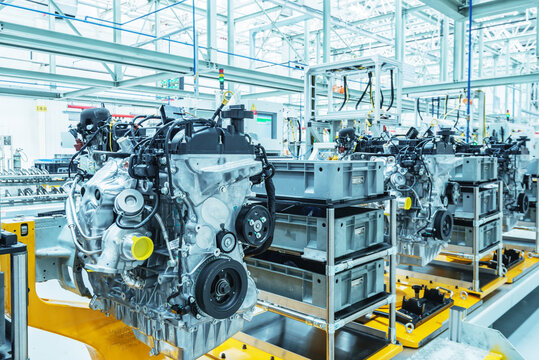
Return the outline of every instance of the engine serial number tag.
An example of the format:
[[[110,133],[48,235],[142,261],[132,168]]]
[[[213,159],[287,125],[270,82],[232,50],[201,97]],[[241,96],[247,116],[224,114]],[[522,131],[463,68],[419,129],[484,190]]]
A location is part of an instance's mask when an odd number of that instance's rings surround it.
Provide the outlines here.
[[[361,176],[353,176],[352,179],[352,184],[363,184],[365,179],[364,180],[364,176],[360,175]]]

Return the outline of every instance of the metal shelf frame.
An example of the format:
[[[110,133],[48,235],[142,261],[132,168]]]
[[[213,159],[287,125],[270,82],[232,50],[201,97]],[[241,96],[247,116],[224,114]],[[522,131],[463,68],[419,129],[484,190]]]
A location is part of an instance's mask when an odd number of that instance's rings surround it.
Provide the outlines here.
[[[334,139],[343,121],[356,120],[365,121],[368,115],[372,114],[371,123],[371,129],[375,135],[379,135],[382,129],[382,125],[399,125],[401,120],[402,104],[403,69],[402,63],[394,59],[375,55],[375,56],[313,66],[309,67],[305,72],[305,120],[307,124],[307,130],[306,149],[310,149],[312,145],[311,136],[319,140],[315,142],[321,142],[319,128],[330,128],[330,136]],[[345,76],[350,77],[366,77],[368,73],[372,73],[373,101],[376,105],[371,109],[366,109],[338,111],[337,106],[337,97],[333,90],[333,86]],[[387,111],[379,106],[381,99],[381,77],[388,73],[393,70],[394,82],[394,106],[392,111]],[[319,113],[319,99],[322,95],[327,98],[327,113]],[[320,76],[323,81],[318,81]],[[383,91],[387,94],[387,89]]]
[[[532,175],[532,180],[534,185],[535,193],[535,217],[533,222],[519,222],[515,228],[516,229],[529,230],[534,232],[535,236],[533,247],[525,246],[526,249],[532,251],[536,254],[539,254],[539,212],[537,208],[539,196],[539,175]],[[521,241],[520,239],[514,238],[507,236],[503,236],[510,240],[514,240],[520,242],[530,243],[528,239],[524,239]]]
[[[503,181],[497,181],[498,185],[498,212],[489,216],[481,217],[480,212],[481,207],[480,200],[480,190],[481,184],[473,185],[473,196],[474,200],[472,225],[473,229],[473,243],[472,247],[466,246],[449,245],[447,250],[440,253],[470,260],[472,261],[472,273],[473,271],[472,291],[479,292],[481,291],[479,278],[480,274],[480,260],[494,251],[497,251],[497,263],[496,274],[500,277],[504,274],[502,259],[503,242],[502,237],[502,223],[500,220],[498,232],[500,235],[500,240],[485,249],[480,249],[478,244],[480,233],[480,226],[490,221],[503,218]]]
[[[326,335],[326,360],[335,360],[335,339],[336,331],[357,319],[368,314],[385,305],[389,305],[389,321],[387,339],[391,344],[396,344],[396,266],[397,262],[396,247],[397,232],[396,221],[396,201],[393,197],[381,196],[381,201],[390,201],[390,243],[391,247],[365,256],[337,261],[335,257],[335,231],[334,227],[335,209],[344,205],[342,204],[330,204],[322,205],[326,210],[326,237],[327,241],[326,278],[326,304],[325,308],[311,305],[267,292],[262,292],[258,303],[259,307],[302,322],[325,331]],[[388,292],[383,296],[369,302],[353,313],[337,318],[335,308],[335,276],[339,273],[353,267],[381,258],[389,260],[389,285]],[[371,198],[368,202],[372,202]]]

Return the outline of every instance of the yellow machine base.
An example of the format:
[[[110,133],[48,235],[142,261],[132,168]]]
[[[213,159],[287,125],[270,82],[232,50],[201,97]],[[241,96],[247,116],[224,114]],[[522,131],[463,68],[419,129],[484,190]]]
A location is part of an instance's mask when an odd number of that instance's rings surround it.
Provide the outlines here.
[[[131,359],[136,360],[150,359],[149,353],[150,348],[136,339],[131,328],[114,318],[100,312],[89,309],[87,304],[68,301],[58,301],[40,298],[36,291],[35,234],[35,222],[28,219],[17,219],[3,222],[1,228],[16,234],[19,241],[27,244],[28,262],[28,325],[40,329],[76,340],[85,344],[93,360]],[[4,272],[7,279],[10,279],[10,261],[9,256],[3,254],[0,258],[0,270]],[[5,300],[6,313],[11,314],[11,296],[10,281],[5,283],[6,296]],[[28,231],[25,236],[21,236],[21,224],[28,224]],[[156,360],[164,359],[163,355],[151,358]]]
[[[242,360],[286,360],[290,359],[297,360],[308,360],[310,359],[294,354],[290,357],[286,355],[287,351],[279,348],[276,348],[271,352],[275,354],[283,354],[282,357],[270,354],[269,352],[263,351],[254,346],[246,344],[247,343],[239,340],[245,335],[240,333],[228,340],[204,356],[201,357],[197,360],[219,360],[223,359]],[[403,346],[396,344],[390,344],[364,360],[388,360],[394,357],[398,354],[403,351]],[[264,346],[274,347],[266,343],[265,342]]]
[[[525,257],[524,261],[513,267],[508,270],[506,274],[507,282],[510,284],[515,282],[527,273],[531,271],[539,265],[539,258],[535,257],[530,258],[526,256]]]
[[[446,329],[445,324],[449,317],[449,307],[429,319],[410,332],[408,332],[404,325],[400,323],[396,322],[397,334],[397,339],[404,347],[415,348],[419,348],[431,340]],[[454,286],[417,279],[410,278],[408,279],[402,279],[398,280],[397,289],[397,310],[402,307],[402,299],[404,295],[408,298],[415,296],[415,292],[412,288],[413,285],[425,285],[431,288],[442,287],[453,292],[453,297],[454,305],[469,309],[480,304],[481,299],[476,296],[471,296],[467,293],[461,293],[461,290]],[[387,331],[389,321],[387,317],[374,315],[365,325],[381,331]],[[379,310],[387,312],[387,306]]]

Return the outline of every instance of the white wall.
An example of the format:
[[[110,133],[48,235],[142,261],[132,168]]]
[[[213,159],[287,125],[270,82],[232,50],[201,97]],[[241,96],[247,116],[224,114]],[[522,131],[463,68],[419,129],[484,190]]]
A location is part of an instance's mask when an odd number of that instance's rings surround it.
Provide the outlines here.
[[[60,142],[61,132],[66,131],[69,125],[68,115],[63,113],[67,108],[67,103],[58,101],[48,100],[39,100],[23,98],[9,97],[0,97],[0,135],[11,135],[12,139],[12,149],[21,148],[28,158],[27,163],[23,162],[23,167],[28,167],[33,164],[33,160],[41,158],[49,158],[54,157],[54,154],[67,153],[73,153],[75,149],[66,149],[62,148]],[[47,106],[47,112],[39,112],[35,109],[37,105],[43,105]]]
[[[21,147],[29,159],[22,163],[23,167],[32,167],[34,159],[47,158],[53,158],[55,154],[73,154],[76,150],[61,147],[61,133],[68,130],[69,125],[76,125],[79,118],[78,109],[68,109],[69,101],[51,100],[39,100],[27,98],[0,96],[0,136],[12,135],[12,151]],[[143,108],[124,105],[116,105],[106,104],[107,109],[113,114],[130,114],[134,115],[145,114],[157,114],[158,108]],[[101,103],[91,103],[75,101],[73,104],[100,107]],[[47,106],[47,112],[40,112],[35,109],[37,105]],[[72,113],[74,121],[70,121],[66,111]],[[6,157],[11,158],[11,154],[6,154]],[[131,119],[123,119],[128,122]]]

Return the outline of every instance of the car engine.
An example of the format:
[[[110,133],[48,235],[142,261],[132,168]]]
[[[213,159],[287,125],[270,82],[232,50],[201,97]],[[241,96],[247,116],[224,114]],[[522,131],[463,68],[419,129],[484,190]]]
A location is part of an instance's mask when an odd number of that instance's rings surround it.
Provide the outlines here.
[[[526,136],[522,136],[515,140],[509,137],[504,141],[498,141],[494,138],[490,138],[485,149],[485,154],[491,156],[496,157],[498,161],[498,179],[503,181],[503,231],[509,231],[516,225],[520,218],[528,212],[529,208],[529,200],[527,192],[531,191],[533,185],[531,174],[527,174],[527,168],[532,159],[528,149],[526,145],[529,140]]]
[[[254,143],[243,133],[245,119],[253,118],[253,113],[238,105],[223,109],[226,99],[211,119],[200,119],[187,114],[180,108],[161,106],[161,115],[135,117],[130,123],[114,122],[105,108],[83,110],[79,125],[70,131],[78,138],[78,150],[72,159],[79,158],[81,168],[68,186],[69,194],[66,206],[67,224],[58,243],[71,251],[74,281],[64,280],[62,286],[91,298],[90,308],[111,314],[132,328],[137,338],[151,347],[151,355],[163,354],[173,359],[191,360],[200,357],[242,329],[244,322],[251,318],[257,299],[257,290],[242,258],[266,250],[272,242],[274,211],[273,167],[268,163],[264,148]],[[269,195],[266,203],[249,202],[252,185],[264,182]],[[223,127],[223,119],[230,119],[230,125]]]
[[[451,171],[461,160],[455,157],[452,133],[449,129],[443,129],[436,135],[428,133],[420,137],[418,131],[412,127],[405,136],[394,136],[384,133],[385,137],[375,138],[360,138],[353,134],[353,129],[342,129],[337,140],[338,151],[351,160],[382,160],[386,163],[385,172],[385,184],[388,191],[397,198],[398,207],[397,214],[397,230],[399,263],[414,266],[424,266],[434,259],[447,244],[452,232],[454,206],[461,195],[459,185],[449,180]]]

